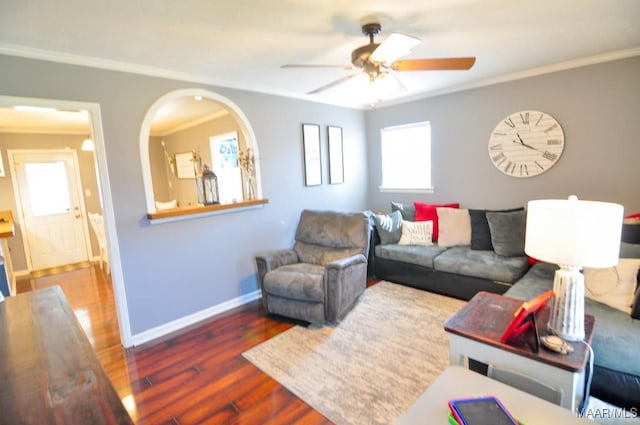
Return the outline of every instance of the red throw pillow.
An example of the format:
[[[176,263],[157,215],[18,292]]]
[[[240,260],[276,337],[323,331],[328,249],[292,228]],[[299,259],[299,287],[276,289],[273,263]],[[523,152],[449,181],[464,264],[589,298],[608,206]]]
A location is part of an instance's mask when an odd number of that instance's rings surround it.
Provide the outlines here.
[[[455,208],[459,208],[459,203],[455,203],[443,204],[440,205],[436,204],[427,204],[419,202],[414,202],[415,212],[415,221],[433,221],[433,229],[432,238],[433,242],[437,242],[438,238],[438,217],[436,208],[441,207]]]

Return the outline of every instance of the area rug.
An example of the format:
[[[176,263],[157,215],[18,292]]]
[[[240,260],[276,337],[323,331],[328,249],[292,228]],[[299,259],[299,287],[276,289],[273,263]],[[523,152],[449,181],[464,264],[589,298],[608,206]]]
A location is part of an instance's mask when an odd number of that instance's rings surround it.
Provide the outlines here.
[[[391,424],[401,416],[449,364],[448,336],[443,327],[444,321],[463,305],[463,301],[384,281],[367,289],[349,314],[339,324],[315,329],[297,326],[245,352],[243,356],[326,417],[336,424]]]

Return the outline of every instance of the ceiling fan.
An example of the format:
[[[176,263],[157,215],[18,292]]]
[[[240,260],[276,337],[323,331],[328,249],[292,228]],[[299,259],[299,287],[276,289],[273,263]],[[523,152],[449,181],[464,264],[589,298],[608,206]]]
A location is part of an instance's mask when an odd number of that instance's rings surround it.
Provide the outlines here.
[[[357,48],[352,52],[351,59],[352,65],[312,65],[292,64],[282,65],[281,68],[341,68],[347,70],[357,70],[353,73],[311,91],[306,94],[315,94],[345,82],[363,73],[367,75],[371,83],[388,74],[394,75],[391,71],[457,70],[468,70],[474,65],[476,57],[468,57],[419,59],[396,60],[411,53],[411,49],[420,43],[420,39],[399,33],[392,33],[383,43],[375,43],[373,38],[381,32],[381,23],[374,22],[362,25],[362,32],[369,37],[369,44]]]

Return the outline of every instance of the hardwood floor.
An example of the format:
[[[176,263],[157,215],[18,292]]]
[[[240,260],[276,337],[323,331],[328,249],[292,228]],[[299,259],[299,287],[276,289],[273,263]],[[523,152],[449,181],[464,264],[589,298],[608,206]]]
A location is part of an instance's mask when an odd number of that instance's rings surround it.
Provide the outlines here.
[[[35,278],[19,278],[18,293],[59,284],[96,351],[101,362],[134,421],[138,424],[171,424],[176,425],[199,424],[289,424],[293,423],[316,424],[327,424],[331,422],[242,357],[242,352],[292,327],[294,323],[267,316],[259,300],[220,315],[189,329],[142,347],[125,350],[121,347],[112,288],[110,278],[96,266]]]

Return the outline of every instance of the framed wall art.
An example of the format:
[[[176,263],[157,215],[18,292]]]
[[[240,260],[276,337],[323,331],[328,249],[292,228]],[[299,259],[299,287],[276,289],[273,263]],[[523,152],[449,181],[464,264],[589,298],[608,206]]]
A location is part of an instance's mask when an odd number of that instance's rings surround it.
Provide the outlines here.
[[[196,176],[194,162],[194,156],[193,152],[186,152],[182,153],[176,153],[175,158],[176,176],[181,179],[194,179]]]
[[[304,171],[305,175],[305,186],[313,186],[322,184],[321,157],[320,130],[320,126],[316,124],[302,124],[303,134]]]
[[[344,183],[343,145],[342,128],[334,126],[327,126],[328,142],[329,168],[329,184],[337,184]]]

